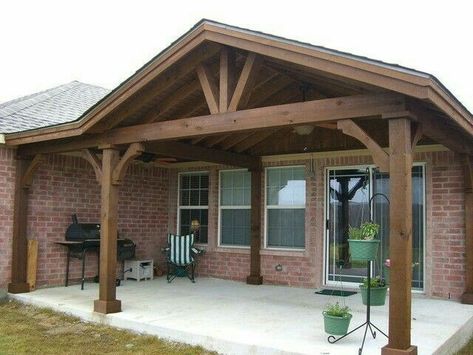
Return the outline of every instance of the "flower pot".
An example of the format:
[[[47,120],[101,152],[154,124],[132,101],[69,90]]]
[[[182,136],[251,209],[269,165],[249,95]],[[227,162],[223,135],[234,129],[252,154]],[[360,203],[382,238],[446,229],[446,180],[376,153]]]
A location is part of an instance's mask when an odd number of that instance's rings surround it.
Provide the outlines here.
[[[377,256],[380,240],[356,240],[348,239],[350,251],[351,256],[352,260],[375,260]]]
[[[344,317],[339,317],[328,315],[324,310],[323,314],[324,318],[324,328],[326,333],[334,335],[344,335],[347,333],[348,329],[352,317],[351,313]]]
[[[370,305],[373,306],[383,306],[385,303],[387,291],[387,286],[382,286],[384,287],[372,287],[370,290]],[[359,285],[360,289],[362,298],[363,305],[367,305],[367,287],[363,285]]]

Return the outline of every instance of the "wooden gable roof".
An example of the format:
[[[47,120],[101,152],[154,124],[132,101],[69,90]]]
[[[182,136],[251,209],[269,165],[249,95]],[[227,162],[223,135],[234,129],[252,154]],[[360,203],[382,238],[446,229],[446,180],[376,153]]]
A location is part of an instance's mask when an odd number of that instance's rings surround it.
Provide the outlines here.
[[[212,114],[199,73],[199,66],[203,63],[210,76],[219,75],[219,64],[222,50],[232,51],[234,60],[231,64],[237,72],[242,73],[250,54],[256,54],[261,60],[259,71],[255,74],[251,94],[246,99],[246,109],[311,100],[365,94],[397,93],[425,103],[424,109],[427,115],[443,118],[453,128],[473,137],[473,117],[439,81],[429,74],[353,55],[206,20],[202,20],[184,35],[140,69],[136,73],[90,109],[76,122],[9,135],[5,138],[8,144],[23,144],[91,134],[105,133],[114,128],[131,126],[146,123]],[[263,147],[259,152],[255,147],[262,144],[265,136],[269,137],[273,134],[286,135],[287,130],[274,128],[257,135],[245,132],[231,136],[225,135],[195,138],[190,142],[208,147],[218,146],[223,149],[259,154],[268,150]],[[339,132],[331,132],[318,127],[317,135],[327,137],[318,141],[323,145],[329,145],[336,137],[341,143],[345,139],[354,144],[349,137],[344,136]],[[210,81],[207,89],[212,90]]]

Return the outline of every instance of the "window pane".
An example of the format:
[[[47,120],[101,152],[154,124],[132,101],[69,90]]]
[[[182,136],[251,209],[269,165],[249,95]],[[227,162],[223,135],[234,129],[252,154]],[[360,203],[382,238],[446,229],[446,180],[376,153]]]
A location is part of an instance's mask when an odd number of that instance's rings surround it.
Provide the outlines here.
[[[268,209],[267,213],[268,221],[267,219],[268,228],[268,246],[277,247],[285,247],[304,248],[305,244],[305,209]]]
[[[229,209],[223,209],[221,212],[221,245],[233,245],[250,246],[250,236],[251,228],[250,224],[251,216],[251,209],[237,209],[233,210]]]
[[[306,190],[305,171],[304,167],[291,167],[289,168],[285,167],[283,168],[275,168],[267,169],[267,187],[266,192],[267,204],[271,206],[281,205],[285,206],[298,205],[305,205],[305,194]]]
[[[251,184],[251,173],[247,171],[221,171],[220,174],[221,179],[220,182],[220,202],[221,206],[247,206],[250,204]]]
[[[412,284],[412,288],[417,289],[424,289],[424,283],[423,267],[424,257],[424,240],[423,242],[424,230],[424,170],[423,166],[414,166],[412,169],[412,219],[413,226],[412,249],[412,261],[413,265]],[[389,202],[382,195],[377,195],[373,202],[374,206],[374,220],[381,226],[380,231],[381,246],[382,246],[380,259],[383,260],[389,258]],[[374,193],[383,194],[389,198],[389,175],[377,172],[373,175],[374,181]],[[386,270],[382,270],[383,276]]]
[[[180,213],[180,226],[179,233],[182,235],[191,233],[191,223],[194,219],[198,220],[200,224],[200,228],[196,236],[196,241],[200,243],[207,243],[207,235],[208,213],[208,209],[187,209],[181,208]]]
[[[207,234],[208,212],[207,208],[199,209],[181,208],[187,206],[191,207],[208,206],[208,173],[189,173],[180,175],[180,184],[179,189],[180,199],[179,203],[180,209],[180,213],[179,218],[180,224],[178,232],[181,234],[187,234],[191,233],[191,223],[193,219],[198,220],[201,226],[196,235],[196,241],[203,243],[207,243]]]

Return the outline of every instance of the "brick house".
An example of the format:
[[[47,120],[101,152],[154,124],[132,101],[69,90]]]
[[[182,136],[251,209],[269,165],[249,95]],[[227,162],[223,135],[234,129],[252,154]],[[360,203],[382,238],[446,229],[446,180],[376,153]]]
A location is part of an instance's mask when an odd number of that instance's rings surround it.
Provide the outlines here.
[[[473,304],[472,257],[472,211],[473,117],[434,76],[407,68],[204,20],[111,92],[95,86],[74,82],[0,105],[0,241],[0,287],[13,292],[28,292],[26,281],[26,239],[36,239],[39,245],[37,287],[56,286],[64,283],[65,250],[53,242],[62,240],[72,214],[76,213],[82,222],[100,222],[137,243],[137,256],[165,266],[160,249],[165,245],[167,232],[189,233],[192,219],[200,221],[199,243],[206,251],[199,264],[197,274],[242,281],[311,288],[355,286],[367,272],[348,260],[346,228],[372,218],[381,225],[381,252],[374,273],[384,275],[383,260],[392,259],[390,313],[402,309],[403,319],[390,320],[390,334],[395,341],[385,349],[409,349],[410,339],[395,332],[410,323],[410,292],[421,292],[433,297],[450,298]],[[110,281],[115,279],[116,263],[106,256],[101,262],[101,295],[94,308],[106,314],[121,310]],[[114,244],[113,233],[102,232],[102,249]],[[85,275],[95,277],[98,262],[91,257]],[[119,182],[105,172],[118,167],[123,169]],[[79,260],[73,262],[71,278],[79,279]],[[116,206],[107,196],[118,195]]]

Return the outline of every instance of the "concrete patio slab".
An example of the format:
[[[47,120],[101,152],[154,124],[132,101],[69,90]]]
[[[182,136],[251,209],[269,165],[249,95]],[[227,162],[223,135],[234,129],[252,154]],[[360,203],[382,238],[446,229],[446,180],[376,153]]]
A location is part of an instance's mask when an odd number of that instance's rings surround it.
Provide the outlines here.
[[[117,288],[118,299],[122,300],[123,312],[104,316],[93,312],[93,300],[98,298],[98,285],[89,283],[83,292],[76,286],[42,289],[26,294],[10,295],[13,299],[71,314],[88,321],[98,322],[143,333],[148,333],[172,340],[197,345],[226,354],[284,354],[289,353],[312,354],[357,354],[363,337],[363,330],[358,331],[336,344],[329,344],[323,328],[322,310],[327,303],[336,301],[345,302],[354,311],[350,329],[365,321],[365,309],[358,294],[346,298],[313,294],[315,290],[276,286],[252,286],[237,282],[201,277],[194,285],[186,279],[177,279],[169,285],[163,277],[150,281],[127,281]],[[430,299],[414,294],[412,316],[412,342],[419,347],[419,354],[451,354],[461,347],[473,333],[473,307],[453,301]],[[372,307],[372,322],[387,333],[388,305],[380,307]],[[377,354],[388,341],[379,333],[375,340],[368,334],[363,354]]]

